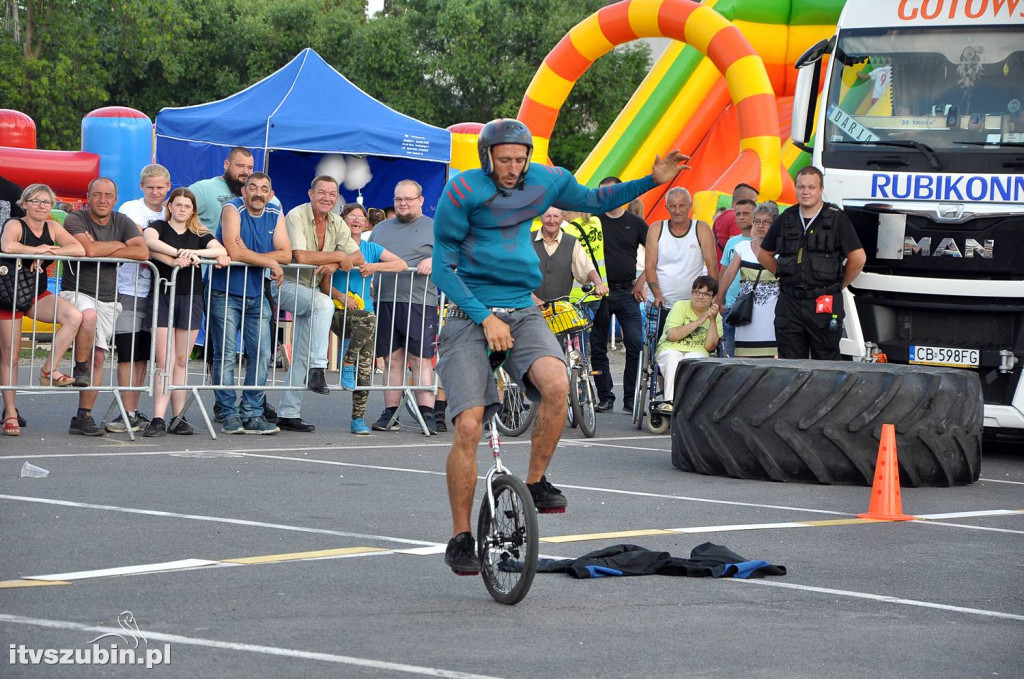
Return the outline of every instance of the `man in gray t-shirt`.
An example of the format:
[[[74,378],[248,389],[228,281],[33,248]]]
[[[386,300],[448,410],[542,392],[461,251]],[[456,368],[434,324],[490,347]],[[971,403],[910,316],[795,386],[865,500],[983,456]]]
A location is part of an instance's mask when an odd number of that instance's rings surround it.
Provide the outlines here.
[[[63,267],[61,296],[76,306],[82,313],[82,322],[75,340],[73,374],[76,387],[101,386],[106,352],[114,332],[114,326],[119,307],[117,300],[117,265],[113,263],[89,263],[87,259],[95,257],[128,259],[147,261],[150,253],[140,230],[129,217],[113,210],[117,200],[117,186],[110,178],[100,177],[91,182],[88,188],[88,209],[68,215],[63,227],[84,246],[86,257],[78,262],[67,262]],[[68,433],[89,436],[101,436],[104,430],[96,425],[90,413],[99,393],[94,390],[84,390],[80,392],[78,412],[71,422]]]
[[[415,385],[432,385],[434,380],[432,361],[434,355],[438,325],[436,288],[430,277],[433,252],[433,220],[422,213],[424,200],[421,186],[413,180],[402,180],[395,186],[394,199],[396,216],[380,223],[373,229],[368,240],[381,246],[404,260],[416,272],[381,273],[375,279],[378,322],[376,353],[385,359],[387,377],[385,384],[396,387],[395,391],[385,391],[385,410],[372,428],[384,432],[398,407],[401,395],[399,389],[405,384],[405,367],[407,362],[411,366]],[[430,391],[416,391],[420,411],[431,433],[436,433],[433,412],[435,395]]]

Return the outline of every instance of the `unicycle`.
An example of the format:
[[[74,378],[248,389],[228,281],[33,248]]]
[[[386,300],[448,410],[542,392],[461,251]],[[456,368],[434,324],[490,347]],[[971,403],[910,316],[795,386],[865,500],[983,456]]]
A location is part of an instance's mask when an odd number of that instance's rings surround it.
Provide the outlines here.
[[[493,415],[489,440],[495,462],[485,476],[485,493],[480,506],[477,529],[478,553],[481,568],[480,572],[488,592],[497,602],[508,605],[515,605],[525,597],[531,586],[536,572],[539,547],[537,511],[530,492],[525,483],[510,472],[502,463],[500,456],[500,436],[497,424],[498,416]],[[505,352],[488,352],[492,369],[496,372],[505,358]]]

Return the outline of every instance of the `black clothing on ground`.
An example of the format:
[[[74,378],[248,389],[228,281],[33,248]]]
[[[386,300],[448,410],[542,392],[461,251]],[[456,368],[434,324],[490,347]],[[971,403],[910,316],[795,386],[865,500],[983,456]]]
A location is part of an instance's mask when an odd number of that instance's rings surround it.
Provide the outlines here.
[[[626,544],[615,545],[589,553],[577,559],[539,559],[537,573],[566,573],[571,577],[579,579],[612,576],[629,576],[659,574],[663,575],[697,577],[723,577],[756,578],[772,575],[780,576],[786,574],[786,568],[763,560],[751,560],[737,554],[725,547],[708,542],[695,547],[691,552],[689,559],[671,556],[668,552],[657,552],[639,546]]]

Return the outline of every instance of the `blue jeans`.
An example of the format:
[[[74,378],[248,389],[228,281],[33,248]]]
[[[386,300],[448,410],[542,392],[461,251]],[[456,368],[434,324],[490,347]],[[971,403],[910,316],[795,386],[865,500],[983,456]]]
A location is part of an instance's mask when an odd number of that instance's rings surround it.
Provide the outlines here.
[[[726,357],[732,357],[735,355],[736,327],[724,322],[724,320],[728,315],[730,308],[725,308],[721,310],[721,315],[723,319],[723,338]]]
[[[280,287],[280,298],[276,284],[272,286],[274,297],[281,309],[291,312],[293,316],[292,361],[285,381],[288,386],[301,386],[306,384],[309,369],[326,369],[330,330],[335,308],[331,298],[316,289],[300,286],[289,280],[285,280]],[[299,418],[304,391],[283,391],[278,410],[279,417]]]
[[[211,307],[208,319],[209,333],[214,338],[212,378],[215,385],[234,385],[238,330],[240,326],[248,360],[244,382],[245,386],[266,385],[272,342],[268,320],[271,313],[269,304],[263,295],[248,297],[230,295],[214,290],[211,294]],[[225,419],[236,416],[249,419],[263,414],[264,391],[248,390],[243,392],[240,407],[236,406],[237,392],[230,390],[215,390],[216,403]]]
[[[591,337],[592,368],[601,373],[594,377],[600,400],[614,400],[613,383],[607,353],[608,338],[612,315],[616,317],[622,330],[626,353],[626,360],[623,378],[623,403],[631,403],[634,396],[638,365],[643,343],[643,333],[640,307],[629,289],[624,290],[613,290],[602,300],[595,316]]]

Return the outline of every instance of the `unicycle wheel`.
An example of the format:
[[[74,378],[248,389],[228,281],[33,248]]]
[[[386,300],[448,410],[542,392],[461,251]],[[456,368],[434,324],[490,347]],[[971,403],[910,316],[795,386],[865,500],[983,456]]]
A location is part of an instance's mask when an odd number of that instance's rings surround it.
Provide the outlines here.
[[[508,474],[501,474],[494,477],[492,481],[496,516],[493,521],[486,495],[483,499],[478,520],[478,552],[481,565],[481,576],[490,595],[501,604],[515,605],[525,597],[531,587],[536,571],[539,548],[537,514],[530,492],[523,481]]]

